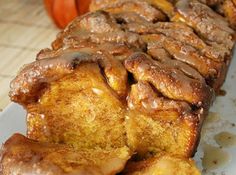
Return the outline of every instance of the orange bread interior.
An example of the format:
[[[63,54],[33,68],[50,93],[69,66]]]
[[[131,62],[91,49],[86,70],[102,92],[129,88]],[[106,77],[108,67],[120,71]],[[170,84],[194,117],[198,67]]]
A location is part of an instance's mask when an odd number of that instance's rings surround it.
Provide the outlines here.
[[[27,122],[28,129],[27,134],[29,138],[40,141],[44,141],[58,143],[65,143],[73,146],[78,149],[83,148],[93,148],[97,147],[105,149],[108,148],[117,148],[125,146],[127,141],[126,137],[124,115],[125,117],[125,107],[108,85],[103,77],[97,64],[89,63],[83,63],[71,74],[68,75],[57,81],[51,83],[40,98],[38,103],[28,105],[27,108],[28,111]]]

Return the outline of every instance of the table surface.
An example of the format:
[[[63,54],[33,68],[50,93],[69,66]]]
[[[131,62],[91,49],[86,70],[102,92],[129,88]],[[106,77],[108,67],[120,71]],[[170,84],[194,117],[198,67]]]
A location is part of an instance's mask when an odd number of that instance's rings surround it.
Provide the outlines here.
[[[29,63],[35,60],[36,54],[42,49],[46,47],[50,47],[50,44],[56,36],[59,30],[56,28],[47,15],[46,11],[44,10],[43,1],[41,0],[0,0],[0,66],[0,110],[6,107],[10,102],[8,95],[10,82],[15,76],[20,67],[24,64]]]

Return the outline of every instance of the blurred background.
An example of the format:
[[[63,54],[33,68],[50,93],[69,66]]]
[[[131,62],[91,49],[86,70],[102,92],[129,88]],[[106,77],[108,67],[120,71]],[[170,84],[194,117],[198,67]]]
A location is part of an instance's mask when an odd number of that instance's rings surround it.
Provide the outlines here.
[[[57,33],[69,23],[73,19],[77,16],[86,12],[89,6],[90,0],[0,0],[0,111],[7,106],[10,102],[8,95],[10,82],[16,75],[18,70],[25,64],[34,61],[37,53],[42,49],[50,46],[51,42],[55,39]]]
[[[42,49],[50,46],[50,44],[55,37],[59,30],[52,22],[44,8],[44,2],[41,0],[0,0],[0,109],[2,109],[8,105],[10,101],[8,97],[9,86],[10,82],[15,76],[20,67],[24,64],[34,61],[36,54]]]

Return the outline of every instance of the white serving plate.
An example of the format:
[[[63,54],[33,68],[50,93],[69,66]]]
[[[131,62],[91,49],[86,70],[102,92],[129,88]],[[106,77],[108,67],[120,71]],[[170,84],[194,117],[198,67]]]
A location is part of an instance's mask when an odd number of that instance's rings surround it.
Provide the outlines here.
[[[222,89],[223,89],[228,93],[224,96],[218,96],[214,104],[211,109],[212,112],[216,112],[220,117],[220,120],[215,123],[213,123],[211,128],[207,134],[206,138],[201,138],[201,140],[205,139],[212,144],[216,144],[213,139],[214,134],[218,133],[222,131],[228,131],[232,133],[236,134],[236,127],[231,127],[231,123],[236,123],[236,55],[235,54],[230,67],[227,77],[226,81]],[[0,113],[0,144],[4,142],[14,133],[19,133],[26,134],[26,120],[25,118],[26,114],[23,108],[17,104],[11,103],[4,111]],[[224,166],[206,173],[202,173],[205,175],[236,175],[236,147],[230,147],[232,148],[223,149],[230,155],[230,161]],[[202,146],[200,145],[196,154],[194,158],[196,161],[200,169],[201,167],[201,158],[203,155]],[[235,49],[236,54],[236,48]]]

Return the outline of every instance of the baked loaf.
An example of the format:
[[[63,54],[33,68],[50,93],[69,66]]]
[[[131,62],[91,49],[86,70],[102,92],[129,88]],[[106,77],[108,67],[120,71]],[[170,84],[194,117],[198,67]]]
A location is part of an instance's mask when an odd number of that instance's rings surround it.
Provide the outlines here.
[[[66,29],[59,33],[51,48],[42,50],[37,56],[36,61],[23,67],[11,84],[10,99],[24,106],[27,111],[27,138],[37,141],[33,144],[47,143],[60,144],[72,148],[74,152],[84,150],[91,153],[97,150],[102,150],[110,153],[127,147],[129,153],[127,157],[132,156],[136,160],[148,159],[159,155],[154,164],[158,163],[163,152],[174,159],[188,158],[194,155],[198,144],[202,124],[214,99],[225,79],[226,73],[232,57],[235,31],[229,27],[227,20],[218,14],[205,4],[199,1],[191,0],[166,1],[152,0],[143,1],[139,0],[93,0],[91,6],[91,12],[75,19]],[[184,166],[194,166],[190,163],[184,161]],[[139,170],[144,173],[150,170]],[[9,149],[14,146],[9,144]],[[27,154],[23,150],[21,154]],[[12,161],[16,161],[14,156]],[[4,163],[2,167],[7,167]]]

